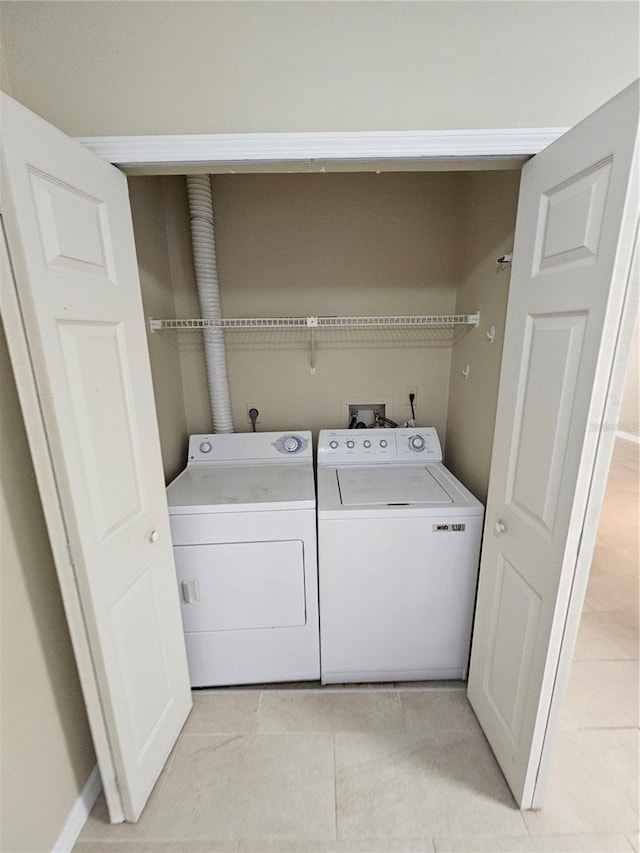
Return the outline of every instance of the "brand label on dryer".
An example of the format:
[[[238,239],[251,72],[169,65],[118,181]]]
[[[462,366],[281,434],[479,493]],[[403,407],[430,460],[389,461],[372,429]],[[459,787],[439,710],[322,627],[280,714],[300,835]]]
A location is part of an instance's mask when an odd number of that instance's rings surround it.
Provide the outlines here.
[[[432,529],[433,532],[464,532],[466,527],[465,523],[460,523],[458,524],[433,524]]]

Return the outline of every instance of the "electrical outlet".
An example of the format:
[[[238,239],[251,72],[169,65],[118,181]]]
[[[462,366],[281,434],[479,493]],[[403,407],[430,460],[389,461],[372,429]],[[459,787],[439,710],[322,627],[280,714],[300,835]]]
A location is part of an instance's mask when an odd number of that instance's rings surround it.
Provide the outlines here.
[[[410,408],[411,404],[409,397],[410,394],[414,393],[414,398],[413,402],[415,407],[417,403],[418,397],[418,390],[419,386],[414,385],[412,386],[405,386],[405,405]]]
[[[252,424],[252,420],[249,413],[251,409],[256,409],[259,413],[256,423],[259,424],[262,422],[260,415],[262,411],[262,407],[261,404],[254,402],[246,402],[246,416],[248,424]]]

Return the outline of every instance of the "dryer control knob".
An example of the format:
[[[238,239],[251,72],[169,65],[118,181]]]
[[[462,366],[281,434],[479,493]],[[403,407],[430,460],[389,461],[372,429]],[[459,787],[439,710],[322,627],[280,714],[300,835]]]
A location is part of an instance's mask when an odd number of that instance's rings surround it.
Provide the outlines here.
[[[211,451],[212,447],[211,443],[207,441],[200,443],[199,450],[203,453],[208,453]]]
[[[352,449],[355,447],[355,441],[351,440],[348,440],[346,443],[347,448]]]
[[[329,443],[329,447],[332,449],[337,449],[338,447],[339,446],[337,441],[335,440],[331,440]]]
[[[409,438],[409,445],[410,449],[416,452],[422,452],[425,448],[425,438],[421,435],[414,435]]]
[[[367,449],[371,447],[371,441],[367,440],[366,439],[363,443],[364,448],[368,448]]]
[[[381,440],[380,441],[380,447],[382,448],[386,448],[388,444],[387,440],[383,439]]]

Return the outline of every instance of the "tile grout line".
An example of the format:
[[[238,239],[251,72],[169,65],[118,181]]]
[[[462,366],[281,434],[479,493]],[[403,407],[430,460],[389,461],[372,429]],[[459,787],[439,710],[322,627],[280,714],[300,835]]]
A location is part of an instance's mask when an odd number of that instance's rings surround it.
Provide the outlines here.
[[[264,694],[264,690],[261,690],[259,695],[258,706],[256,711],[256,715],[254,732],[255,734],[259,733],[260,729],[260,720],[262,707],[262,703]]]
[[[397,691],[400,704],[403,727],[405,732],[409,734],[409,729],[407,723],[407,719],[405,702],[403,700],[402,692],[399,688]]]
[[[338,841],[338,813],[337,790],[336,754],[335,732],[332,735],[333,770],[334,786],[334,832],[336,841]]]

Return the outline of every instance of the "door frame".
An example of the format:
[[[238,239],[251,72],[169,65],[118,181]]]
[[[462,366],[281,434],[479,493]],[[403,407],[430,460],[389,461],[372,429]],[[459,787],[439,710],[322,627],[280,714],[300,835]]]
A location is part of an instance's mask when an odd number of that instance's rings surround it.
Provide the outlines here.
[[[129,174],[163,174],[253,172],[303,172],[396,170],[501,170],[518,168],[566,132],[570,128],[527,128],[519,129],[478,129],[443,131],[410,131],[335,133],[266,133],[90,137],[76,140]],[[522,808],[541,809],[550,773],[554,745],[567,687],[591,564],[591,559],[615,441],[615,430],[607,430],[607,424],[617,422],[628,360],[636,322],[634,307],[638,304],[639,237],[636,225],[629,270],[619,316],[619,324],[611,344],[612,366],[605,388],[600,390],[602,417],[591,464],[584,457],[579,466],[585,479],[581,496],[577,495],[574,503],[585,502],[580,541],[566,611],[556,616],[558,663],[555,676],[546,693],[549,711],[544,729],[538,732],[532,747],[539,754],[537,781]]]
[[[495,170],[514,169],[563,134],[568,128],[536,128],[455,131],[331,133],[241,134],[134,136],[75,138],[78,142],[128,174],[146,175],[257,171],[286,172],[434,170],[472,169]],[[566,618],[561,629],[559,663],[551,693],[549,714],[541,742],[538,779],[532,799],[524,808],[539,808],[550,768],[554,736],[563,702],[589,572],[591,551],[616,435],[601,430],[591,475],[583,531]],[[54,535],[51,542],[57,564],[72,572],[55,480],[15,288],[3,278],[3,302],[12,332],[7,334],[22,407],[33,415],[27,428],[32,452],[41,456],[39,484],[45,515]],[[607,417],[616,418],[635,322],[632,312],[634,283],[630,273],[625,302],[616,336],[614,361],[603,406]],[[94,676],[83,680],[83,690],[93,735],[110,751]],[[85,632],[78,595],[64,605]],[[74,651],[86,662],[86,674],[93,671],[88,641]],[[3,268],[10,270],[3,233],[0,237]],[[114,771],[111,779],[103,779],[103,786],[117,787]],[[638,236],[636,232],[634,255],[638,267]]]

